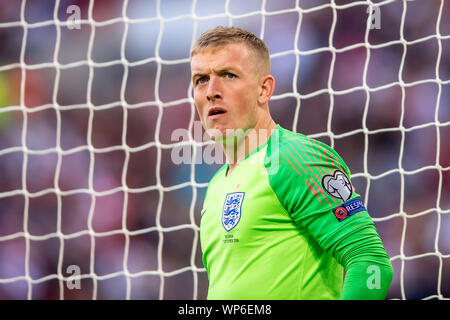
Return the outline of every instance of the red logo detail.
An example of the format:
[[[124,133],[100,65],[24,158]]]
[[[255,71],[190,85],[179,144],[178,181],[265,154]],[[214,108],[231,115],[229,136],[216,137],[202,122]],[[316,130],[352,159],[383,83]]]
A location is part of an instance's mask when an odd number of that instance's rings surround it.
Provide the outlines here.
[[[337,218],[342,219],[346,217],[347,215],[347,210],[345,208],[341,207],[337,208],[339,209],[336,209],[335,213],[336,217],[339,217]]]

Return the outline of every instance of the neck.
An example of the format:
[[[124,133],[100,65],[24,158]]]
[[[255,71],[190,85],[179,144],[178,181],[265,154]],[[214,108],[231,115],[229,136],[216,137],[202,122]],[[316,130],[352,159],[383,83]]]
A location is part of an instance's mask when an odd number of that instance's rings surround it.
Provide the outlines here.
[[[235,136],[227,141],[223,146],[224,151],[229,167],[227,174],[228,176],[236,166],[250,154],[260,146],[267,142],[273,132],[276,128],[276,124],[271,118],[267,118],[263,123],[257,123],[254,128],[249,129],[243,136]]]

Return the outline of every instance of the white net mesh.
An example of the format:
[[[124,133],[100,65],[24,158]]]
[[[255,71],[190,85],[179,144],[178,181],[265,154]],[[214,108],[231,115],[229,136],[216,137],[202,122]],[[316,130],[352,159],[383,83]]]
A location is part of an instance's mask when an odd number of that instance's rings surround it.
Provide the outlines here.
[[[450,137],[450,1],[291,1],[287,0],[217,1],[29,1],[0,1],[0,249],[0,299],[202,299],[206,297],[207,281],[199,246],[200,210],[207,182],[222,163],[207,164],[202,158],[210,142],[203,138],[191,95],[189,61],[189,49],[201,32],[218,25],[244,27],[264,39],[270,48],[272,68],[277,84],[270,106],[273,117],[282,126],[328,143],[338,151],[353,172],[352,180],[369,211],[383,240],[395,270],[388,299],[441,299],[450,297],[450,149],[447,141]],[[174,151],[181,147],[187,152],[189,161],[177,165],[173,159]],[[180,128],[189,133],[186,139],[173,139],[173,132]]]

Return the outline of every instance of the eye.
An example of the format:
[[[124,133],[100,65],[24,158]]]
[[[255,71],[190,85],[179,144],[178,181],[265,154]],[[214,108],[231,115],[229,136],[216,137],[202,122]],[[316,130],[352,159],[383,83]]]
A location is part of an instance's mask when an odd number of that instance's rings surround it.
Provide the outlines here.
[[[207,78],[205,77],[201,77],[196,80],[196,84],[205,84],[207,82]]]
[[[228,72],[224,75],[226,75],[226,78],[230,79],[237,78],[235,77],[237,76],[232,73]]]

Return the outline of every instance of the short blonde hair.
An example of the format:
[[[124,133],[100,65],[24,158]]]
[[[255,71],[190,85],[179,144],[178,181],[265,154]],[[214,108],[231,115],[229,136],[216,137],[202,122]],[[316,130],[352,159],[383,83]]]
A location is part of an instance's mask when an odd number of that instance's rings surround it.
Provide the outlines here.
[[[260,60],[267,68],[266,72],[270,73],[270,57],[268,49],[264,41],[259,38],[251,32],[246,30],[235,27],[227,27],[220,26],[209,30],[200,35],[200,36],[194,44],[191,50],[190,55],[191,57],[198,53],[199,51],[208,47],[218,47],[241,42],[246,44],[248,48],[254,52]]]

